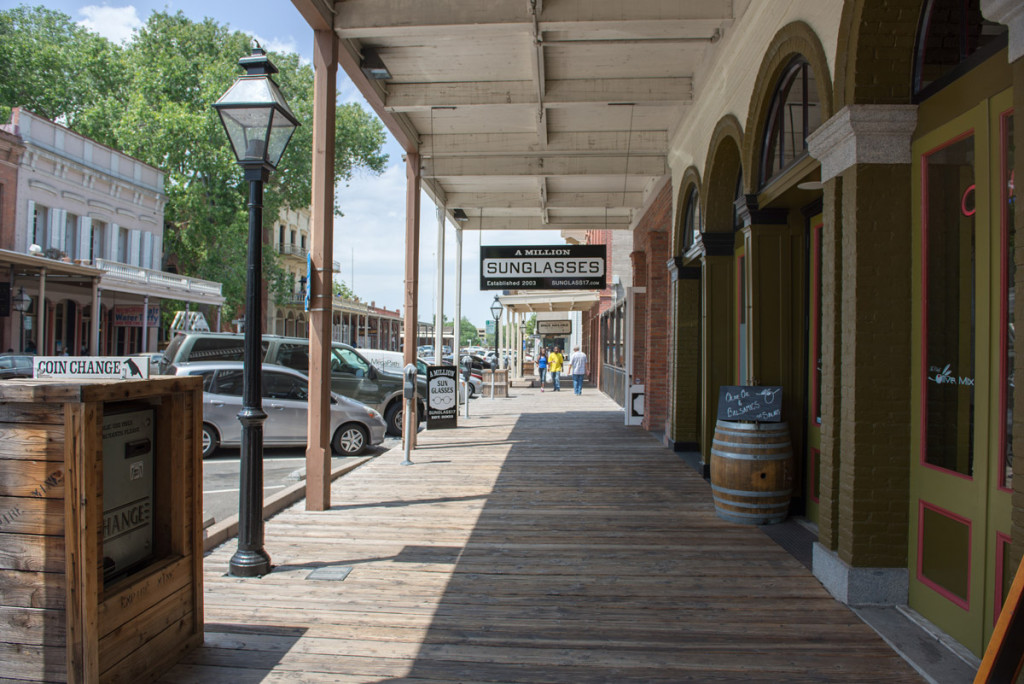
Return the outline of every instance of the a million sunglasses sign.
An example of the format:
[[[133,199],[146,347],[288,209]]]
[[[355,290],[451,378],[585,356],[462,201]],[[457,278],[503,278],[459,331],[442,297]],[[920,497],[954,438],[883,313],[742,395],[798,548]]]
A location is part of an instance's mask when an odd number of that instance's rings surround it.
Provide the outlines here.
[[[573,290],[584,289],[603,290],[607,287],[606,268],[606,247],[602,245],[563,245],[559,246],[481,246],[480,290]]]

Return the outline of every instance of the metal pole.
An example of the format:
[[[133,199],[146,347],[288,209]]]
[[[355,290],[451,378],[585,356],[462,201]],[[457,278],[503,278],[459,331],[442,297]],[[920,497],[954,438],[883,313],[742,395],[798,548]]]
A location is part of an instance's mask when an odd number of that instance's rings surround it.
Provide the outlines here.
[[[437,231],[437,264],[436,287],[437,296],[435,318],[435,345],[434,364],[439,366],[442,362],[443,332],[444,318],[443,314],[444,286],[445,218],[445,206],[442,204],[437,207],[438,226]]]
[[[413,434],[414,426],[412,422],[414,411],[414,400],[410,399],[406,399],[403,415],[404,426],[403,427],[403,434],[409,436]],[[412,438],[408,436],[404,441],[404,459],[400,464],[406,466],[414,464],[411,460]]]
[[[246,298],[244,325],[243,407],[238,416],[242,426],[240,475],[238,549],[229,561],[229,575],[244,577],[262,576],[270,572],[270,559],[263,547],[264,531],[262,512],[263,466],[263,424],[267,416],[262,409],[262,371],[261,286],[262,212],[263,185],[270,173],[261,165],[245,167],[245,178],[250,182]]]
[[[461,303],[462,281],[462,252],[463,244],[462,240],[463,234],[461,228],[457,223],[455,227],[456,243],[455,291],[453,335],[453,363],[456,367],[461,378],[462,375],[461,352]],[[465,405],[465,417],[469,418],[469,401],[468,380],[464,379],[462,383],[458,383]]]

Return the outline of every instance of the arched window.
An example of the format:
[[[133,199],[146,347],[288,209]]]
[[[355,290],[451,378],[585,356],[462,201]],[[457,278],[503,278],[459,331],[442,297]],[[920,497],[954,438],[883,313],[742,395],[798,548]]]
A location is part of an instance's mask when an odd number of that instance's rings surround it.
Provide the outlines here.
[[[683,240],[683,253],[687,252],[696,242],[701,231],[702,225],[700,210],[699,195],[696,185],[693,185],[688,193],[684,211]]]
[[[984,18],[981,13],[979,0],[928,0],[921,15],[915,51],[914,76],[914,93],[917,100],[923,100],[1005,46],[1007,42],[1007,27]]]
[[[806,139],[821,123],[822,114],[818,99],[814,73],[808,62],[803,57],[796,57],[787,67],[777,85],[769,112],[763,140],[760,181],[762,188],[806,154]]]

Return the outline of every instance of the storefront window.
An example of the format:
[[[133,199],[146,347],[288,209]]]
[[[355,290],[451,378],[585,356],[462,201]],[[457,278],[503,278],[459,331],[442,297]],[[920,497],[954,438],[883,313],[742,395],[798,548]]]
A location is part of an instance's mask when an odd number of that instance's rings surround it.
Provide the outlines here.
[[[780,80],[773,98],[764,137],[760,180],[762,188],[773,178],[787,169],[806,154],[806,139],[821,123],[822,114],[818,99],[814,73],[809,64],[803,58],[797,58],[790,65]]]
[[[914,75],[914,91],[920,100],[941,89],[944,85],[992,54],[1006,44],[1007,29],[1004,25],[989,21],[982,16],[979,0],[929,0],[924,8],[917,38]]]
[[[1003,434],[1001,480],[1000,485],[1006,489],[1012,489],[1013,467],[1013,417],[1014,405],[1013,378],[1015,369],[1014,334],[1015,276],[1014,251],[1014,234],[1015,184],[1013,162],[1015,150],[1014,144],[1013,114],[1012,110],[1002,114],[1000,127],[1001,141],[1001,224],[1002,256],[1004,265],[1002,295],[1003,328],[1001,338],[1003,347],[1002,352],[1003,363],[1001,396],[1004,409],[1002,415],[1006,425]]]
[[[975,207],[974,136],[967,135],[925,155],[923,193],[925,325],[924,356],[926,362],[924,459],[927,464],[968,476],[973,475],[973,455],[975,400]]]

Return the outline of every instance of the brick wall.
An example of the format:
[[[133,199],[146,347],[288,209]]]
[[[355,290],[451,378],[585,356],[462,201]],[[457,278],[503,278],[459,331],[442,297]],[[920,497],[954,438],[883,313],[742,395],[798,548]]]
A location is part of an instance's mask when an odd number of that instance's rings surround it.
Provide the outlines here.
[[[633,239],[634,259],[633,287],[645,287],[647,292],[636,296],[635,325],[634,377],[645,385],[645,417],[642,425],[646,430],[664,430],[670,402],[671,320],[672,294],[667,266],[671,242],[672,208],[671,184],[666,183],[650,204],[634,231]],[[638,264],[643,264],[643,269],[638,268]]]

